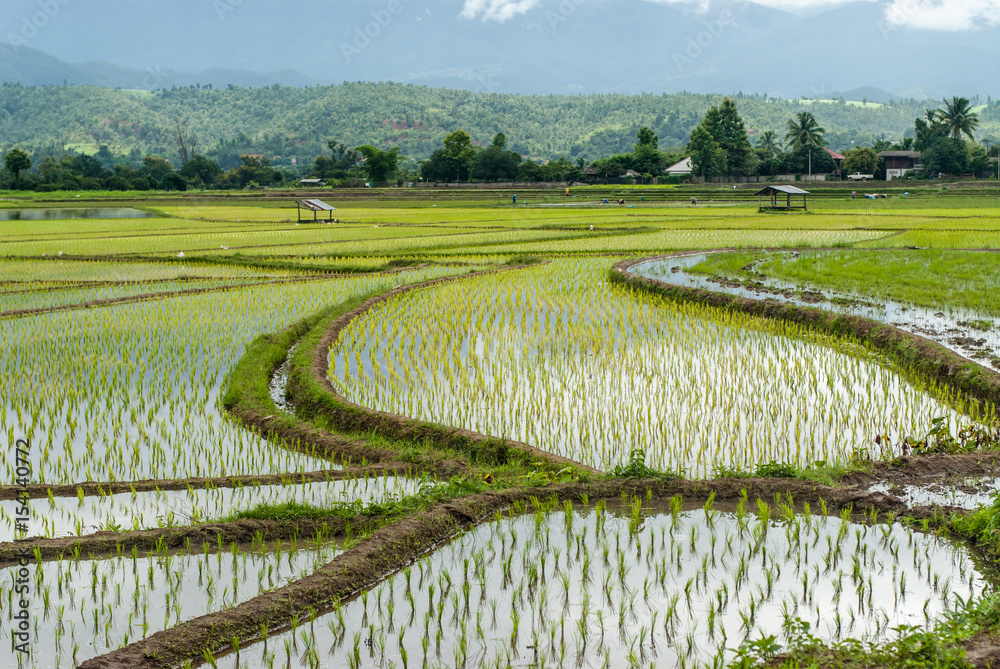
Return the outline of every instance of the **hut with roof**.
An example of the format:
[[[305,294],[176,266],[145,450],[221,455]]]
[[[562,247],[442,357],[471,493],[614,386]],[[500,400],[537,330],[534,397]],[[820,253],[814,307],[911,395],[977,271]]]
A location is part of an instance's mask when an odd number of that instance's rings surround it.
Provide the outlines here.
[[[770,211],[789,211],[798,210],[807,211],[807,197],[809,192],[793,186],[775,185],[770,185],[756,193],[758,197],[759,212]],[[797,198],[801,195],[802,201],[801,205],[792,202],[793,196]],[[768,204],[764,204],[765,200]]]

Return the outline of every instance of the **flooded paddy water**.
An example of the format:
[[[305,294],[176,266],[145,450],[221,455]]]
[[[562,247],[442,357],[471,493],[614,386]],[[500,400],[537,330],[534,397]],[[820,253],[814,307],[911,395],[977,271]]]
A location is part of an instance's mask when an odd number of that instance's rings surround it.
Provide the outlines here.
[[[68,220],[119,219],[130,219],[153,218],[158,215],[128,207],[119,208],[99,207],[89,208],[49,208],[27,209],[10,209],[0,208],[0,221],[35,221]]]
[[[976,360],[987,366],[1000,368],[1000,332],[994,318],[973,310],[952,308],[928,308],[882,299],[876,302],[851,294],[820,289],[805,290],[800,286],[790,282],[768,277],[751,282],[690,272],[686,270],[705,261],[709,254],[697,253],[651,260],[634,266],[628,271],[635,275],[678,286],[703,289],[751,299],[771,299],[788,304],[818,308],[838,313],[859,316],[891,325],[934,341],[959,354]]]
[[[343,503],[367,504],[416,493],[422,484],[420,480],[395,477],[374,477],[299,484],[204,488],[175,491],[130,492],[103,496],[75,497],[57,497],[33,500],[30,505],[31,518],[26,536],[53,538],[84,535],[107,530],[125,531],[196,524],[212,521],[263,504],[280,504],[292,502],[324,508]],[[13,541],[16,501],[0,501],[0,541]]]
[[[70,556],[28,567],[31,592],[29,613],[32,620],[32,667],[75,667],[82,661],[125,646],[191,618],[228,608],[308,575],[329,562],[341,551],[337,545],[324,539],[271,544],[194,546],[182,552],[135,552],[104,559],[77,559]],[[18,566],[0,567],[0,616],[8,620],[17,605],[14,593]],[[10,640],[10,626],[0,628],[0,645],[7,646]]]
[[[517,440],[604,470],[627,460],[633,448],[645,451],[648,464],[662,470],[682,469],[690,477],[712,476],[721,468],[744,470],[773,461],[805,466],[815,462],[842,463],[858,451],[877,458],[892,454],[875,445],[875,435],[886,435],[896,444],[905,436],[926,433],[935,418],[944,417],[952,431],[971,419],[951,408],[962,401],[947,389],[930,385],[918,387],[885,365],[878,355],[851,342],[820,336],[802,327],[689,304],[679,304],[610,285],[606,275],[613,262],[605,259],[558,261],[529,270],[413,292],[387,302],[350,323],[331,348],[329,377],[346,398],[371,408]]]
[[[776,501],[743,500],[732,511],[689,507],[676,498],[666,511],[645,507],[639,498],[607,507],[605,503],[537,509],[534,513],[496,518],[460,536],[446,546],[298,630],[283,633],[219,659],[219,666],[227,669],[287,666],[374,667],[438,666],[541,667],[719,666],[735,657],[735,650],[746,641],[803,628],[831,643],[848,637],[868,641],[887,639],[899,625],[925,625],[959,601],[978,596],[987,582],[966,549],[896,524],[863,524],[824,514],[825,507],[798,514]]]

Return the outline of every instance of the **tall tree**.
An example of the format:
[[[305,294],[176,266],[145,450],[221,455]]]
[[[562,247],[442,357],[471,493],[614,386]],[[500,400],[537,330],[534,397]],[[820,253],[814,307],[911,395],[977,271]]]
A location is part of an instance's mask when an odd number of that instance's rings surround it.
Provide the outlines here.
[[[27,153],[19,149],[12,149],[6,154],[5,161],[5,166],[14,176],[15,182],[19,180],[21,173],[30,169],[33,163]]]
[[[871,148],[877,153],[889,150],[891,147],[891,142],[884,138],[873,141]]]
[[[474,169],[472,174],[473,178],[485,181],[516,181],[519,167],[522,162],[522,158],[518,153],[505,150],[506,144],[506,136],[502,133],[498,133],[494,138],[490,147],[484,151],[479,152]]]
[[[180,171],[181,175],[197,186],[208,188],[214,185],[216,181],[223,172],[222,168],[215,161],[203,156],[195,156],[184,165]]]
[[[785,140],[789,148],[796,149],[805,146],[822,147],[824,142],[825,129],[820,126],[811,112],[800,112],[795,119],[790,119],[787,124],[788,131],[785,136]]]
[[[726,174],[750,175],[756,171],[757,161],[749,141],[744,123],[737,110],[735,103],[729,98],[725,98],[722,104],[709,109],[700,126],[708,132],[725,156]]]
[[[767,130],[762,133],[757,142],[757,148],[765,151],[768,156],[772,158],[781,154],[781,149],[779,141],[777,137],[773,131]]]
[[[368,176],[373,186],[387,182],[396,171],[401,158],[399,147],[394,147],[389,151],[383,151],[370,145],[363,145],[354,149],[364,157],[362,168]]]
[[[874,148],[859,147],[845,152],[844,168],[848,174],[858,173],[875,175],[879,167],[879,158],[878,153]]]
[[[444,138],[444,148],[436,150],[428,160],[423,163],[421,170],[424,177],[430,181],[467,181],[476,160],[477,150],[472,144],[471,136],[466,131],[456,130]]]
[[[652,129],[647,127],[642,127],[637,133],[637,139],[638,141],[634,148],[644,147],[648,146],[654,149],[658,149],[658,138]]]
[[[943,100],[945,106],[934,113],[936,120],[946,128],[953,139],[961,140],[963,136],[967,136],[970,140],[974,140],[973,134],[979,124],[978,114],[972,111],[972,103],[964,97],[953,96],[951,100]]]
[[[198,137],[196,133],[189,128],[189,124],[187,120],[182,122],[177,120],[174,126],[174,138],[182,159],[182,165],[187,163],[195,155],[198,143]]]
[[[703,124],[695,128],[691,135],[691,140],[687,147],[691,155],[694,171],[701,176],[707,179],[726,174],[727,170],[726,161],[726,156],[719,144],[705,128]]]

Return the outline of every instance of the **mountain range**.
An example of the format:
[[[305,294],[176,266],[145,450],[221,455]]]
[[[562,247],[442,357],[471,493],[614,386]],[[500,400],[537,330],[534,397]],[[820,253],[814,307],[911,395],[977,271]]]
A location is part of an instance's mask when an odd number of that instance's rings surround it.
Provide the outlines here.
[[[488,92],[543,94],[714,92],[766,93],[772,97],[835,97],[834,92],[869,87],[892,97],[939,98],[946,95],[998,95],[999,78],[983,74],[997,56],[1000,28],[986,25],[970,32],[896,27],[885,20],[888,0],[846,2],[808,13],[794,13],[743,0],[704,0],[695,3],[630,0],[531,0],[517,5],[528,8],[504,21],[469,18],[461,0],[359,0],[350,3],[298,0],[295,4],[238,0],[173,0],[169,3],[128,0],[8,0],[0,28],[0,80],[35,85],[87,84],[152,90],[194,84],[253,86],[330,84],[351,81],[392,81]]]

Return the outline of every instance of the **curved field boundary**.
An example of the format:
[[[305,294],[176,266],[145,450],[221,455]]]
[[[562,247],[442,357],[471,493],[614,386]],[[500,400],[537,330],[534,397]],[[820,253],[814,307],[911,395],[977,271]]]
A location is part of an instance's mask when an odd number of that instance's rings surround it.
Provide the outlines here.
[[[375,447],[363,440],[349,438],[314,426],[294,415],[278,411],[270,396],[270,382],[277,369],[288,359],[290,349],[313,330],[364,301],[370,295],[347,300],[306,318],[277,333],[262,335],[249,344],[234,368],[222,403],[227,412],[247,428],[283,447],[317,457],[340,461],[349,467],[355,461],[363,467],[378,467],[444,476],[465,476],[469,470],[467,464],[459,460],[400,462],[401,452]]]
[[[389,476],[413,476],[414,467],[406,463],[380,463],[361,467],[353,467],[336,470],[320,470],[311,472],[212,477],[198,477],[175,479],[150,479],[135,481],[86,482],[66,484],[30,484],[24,487],[9,485],[0,486],[0,500],[13,500],[26,493],[32,499],[53,497],[104,496],[127,493],[138,493],[158,491],[178,491],[191,489],[230,488],[273,485],[297,485],[320,482]]]
[[[392,275],[427,267],[431,263],[423,263],[418,265],[367,272],[345,273],[336,271],[315,273],[304,272],[298,275],[269,279],[253,282],[214,287],[150,293],[145,294],[33,309],[1,311],[0,319],[24,317],[56,312],[98,308],[175,297],[230,291],[262,286],[301,282],[331,280],[339,278],[355,278],[366,275]],[[154,280],[135,282],[123,282],[111,281],[86,283],[76,286],[58,287],[59,290],[65,289],[86,288],[130,284],[151,284],[175,281],[182,282],[194,281],[229,280],[224,277],[185,277],[176,279]],[[106,262],[124,261],[120,256],[110,256],[105,258],[75,257],[63,256],[63,260]],[[199,264],[205,265],[229,267],[243,267],[265,270],[266,267],[249,264],[225,263],[207,261]],[[166,262],[161,259],[143,257],[142,262]],[[320,271],[314,267],[305,267],[302,269]],[[37,260],[37,258],[26,257],[21,260]],[[198,263],[197,257],[191,260]],[[37,289],[42,291],[52,289]]]
[[[302,282],[329,280],[337,277],[328,275],[312,276],[304,276],[209,288],[187,289],[176,291],[165,291],[140,295],[89,301],[89,302],[33,309],[15,310],[0,312],[0,319],[10,319],[59,312],[109,307],[168,298],[232,291],[263,286]]]
[[[400,439],[420,442],[426,440],[478,457],[484,456],[499,463],[505,462],[512,451],[562,467],[571,467],[594,474],[601,474],[599,470],[565,457],[553,454],[522,442],[494,437],[461,428],[443,426],[391,413],[374,410],[349,401],[338,393],[328,378],[330,349],[345,328],[355,319],[364,315],[376,307],[409,292],[469,278],[486,276],[497,272],[522,269],[526,266],[517,266],[502,270],[490,270],[453,277],[444,277],[413,285],[399,287],[365,301],[353,309],[337,317],[330,322],[315,345],[306,347],[294,356],[289,376],[289,394],[298,408],[333,419],[338,428],[353,431],[373,431]],[[302,356],[311,357],[311,370],[306,370],[295,362],[306,360]]]
[[[546,489],[524,488],[485,492],[444,503],[407,517],[372,534],[368,539],[338,556],[310,576],[226,610],[188,620],[121,649],[81,663],[81,669],[148,669],[178,666],[186,661],[201,662],[203,648],[223,655],[234,637],[248,644],[259,638],[262,627],[271,635],[288,629],[293,615],[304,621],[310,613],[326,611],[336,602],[365,590],[499,512],[508,512],[514,503],[529,503],[533,497],[556,498],[560,501],[577,501],[585,494],[592,499],[616,499],[623,494],[644,495],[648,489],[657,500],[680,495],[689,500],[707,499],[714,492],[717,500],[736,501],[746,494],[749,499],[772,499],[778,495],[812,503],[824,499],[831,510],[871,511],[899,515],[911,510],[899,499],[875,493],[865,493],[779,479],[731,480],[704,482],[617,479],[591,483],[560,484]],[[933,518],[933,509],[912,509],[915,518]]]
[[[609,271],[609,279],[613,283],[656,294],[678,301],[690,302],[718,308],[736,310],[758,317],[786,320],[832,335],[846,337],[868,344],[890,355],[905,366],[951,387],[970,397],[1000,406],[1000,374],[955,353],[937,343],[887,324],[858,316],[837,314],[816,308],[796,306],[775,301],[739,297],[703,289],[676,286],[629,273],[631,267],[654,260],[680,256],[668,255],[621,261]]]
[[[200,551],[205,543],[209,544],[209,551],[228,550],[230,543],[247,544],[252,542],[294,539],[312,539],[320,532],[331,538],[344,534],[348,527],[362,531],[378,518],[372,517],[358,517],[347,519],[332,516],[327,518],[310,519],[304,518],[288,521],[243,519],[225,523],[207,523],[195,525],[116,532],[103,531],[87,535],[48,539],[31,539],[14,543],[0,541],[0,568],[15,563],[25,550],[43,561],[65,558],[95,558],[119,556],[131,552],[133,548],[139,551],[187,550]]]

